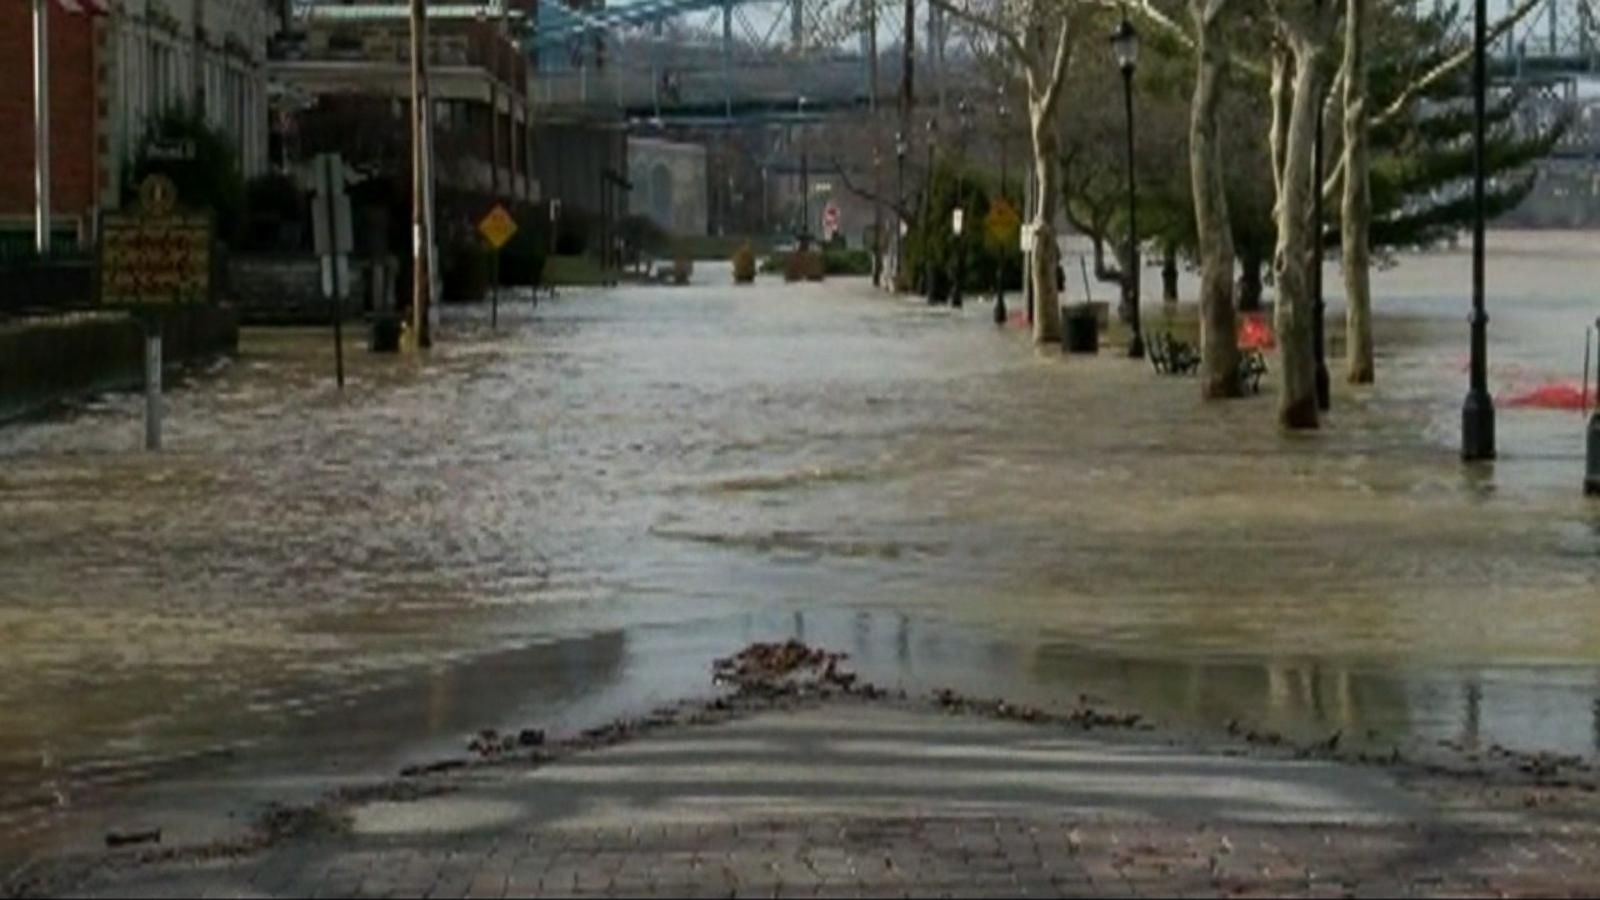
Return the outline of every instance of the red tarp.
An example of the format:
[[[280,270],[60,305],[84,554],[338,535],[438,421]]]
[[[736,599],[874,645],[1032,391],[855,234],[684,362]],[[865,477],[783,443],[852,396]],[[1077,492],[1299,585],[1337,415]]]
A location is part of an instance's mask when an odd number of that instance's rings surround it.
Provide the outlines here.
[[[1241,349],[1256,349],[1261,350],[1270,349],[1275,346],[1275,340],[1270,326],[1262,314],[1244,314],[1241,319],[1239,327],[1238,342]]]
[[[1551,409],[1580,410],[1585,409],[1585,393],[1581,384],[1574,382],[1552,382],[1512,396],[1506,401],[1509,406]]]

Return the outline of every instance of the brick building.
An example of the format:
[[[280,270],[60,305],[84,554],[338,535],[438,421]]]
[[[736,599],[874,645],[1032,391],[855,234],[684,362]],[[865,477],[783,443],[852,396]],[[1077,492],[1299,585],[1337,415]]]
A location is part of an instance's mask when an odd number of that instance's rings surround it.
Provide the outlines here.
[[[97,211],[120,208],[123,171],[154,116],[178,105],[203,109],[209,121],[231,137],[246,177],[264,171],[267,165],[267,98],[265,66],[267,42],[281,24],[277,0],[110,0],[106,16],[73,11],[53,1],[49,6],[52,230],[70,243],[91,241]],[[34,190],[31,0],[0,0],[0,82],[9,87],[0,93],[0,240],[25,237],[33,228]]]

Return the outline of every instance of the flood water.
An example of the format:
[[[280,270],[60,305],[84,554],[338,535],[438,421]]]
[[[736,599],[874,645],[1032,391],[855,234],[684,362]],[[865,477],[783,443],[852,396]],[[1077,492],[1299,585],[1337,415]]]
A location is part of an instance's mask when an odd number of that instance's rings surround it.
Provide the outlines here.
[[[311,331],[246,331],[239,358],[171,390],[163,453],[140,453],[140,404],[125,396],[0,431],[0,857],[68,846],[112,818],[165,803],[168,834],[225,806],[279,797],[451,749],[482,725],[578,726],[707,690],[709,660],[751,640],[799,636],[851,652],[870,677],[914,688],[945,685],[1051,703],[1089,694],[1201,732],[1233,719],[1302,734],[1336,729],[1410,746],[1448,739],[1595,755],[1600,747],[1600,502],[1582,498],[1583,424],[1577,413],[1500,408],[1500,461],[1469,469],[1456,458],[1466,353],[1467,258],[1437,253],[1378,276],[1380,385],[1336,391],[1328,428],[1308,436],[1276,431],[1271,396],[1206,406],[1192,380],[1157,378],[1145,363],[1032,349],[1019,328],[995,329],[984,303],[957,313],[875,293],[862,282],[734,288],[725,267],[703,266],[693,287],[573,291],[552,302],[507,305],[493,335],[484,310],[447,310],[436,348],[424,357],[369,357],[351,338],[349,388],[333,389],[330,338]],[[1581,373],[1584,327],[1600,313],[1600,245],[1587,235],[1495,235],[1490,268],[1492,387],[1497,396]]]

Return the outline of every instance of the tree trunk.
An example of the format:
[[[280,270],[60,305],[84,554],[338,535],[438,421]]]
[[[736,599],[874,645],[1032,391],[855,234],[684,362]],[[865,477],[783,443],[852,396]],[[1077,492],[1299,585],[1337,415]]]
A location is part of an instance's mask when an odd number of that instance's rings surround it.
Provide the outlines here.
[[[1352,384],[1369,384],[1375,380],[1371,310],[1369,233],[1371,212],[1367,70],[1365,56],[1367,0],[1349,0],[1346,21],[1344,108],[1345,169],[1341,215],[1341,256],[1347,308],[1347,378]]]
[[[1034,237],[1031,278],[1033,282],[1035,303],[1033,335],[1035,343],[1042,344],[1060,340],[1061,319],[1056,274],[1059,254],[1054,225],[1060,195],[1058,159],[1058,139],[1053,108],[1045,109],[1033,103],[1031,129],[1038,196],[1033,224]]]
[[[1299,30],[1290,35],[1294,54],[1293,92],[1288,125],[1283,134],[1283,168],[1277,207],[1278,239],[1274,263],[1277,298],[1276,317],[1282,382],[1278,400],[1279,425],[1291,429],[1314,429],[1319,426],[1313,345],[1313,317],[1310,262],[1311,225],[1309,211],[1316,120],[1323,108],[1320,82],[1322,45],[1313,36]]]
[[[1272,58],[1271,83],[1271,101],[1272,113],[1269,137],[1269,145],[1275,198],[1274,217],[1280,215],[1277,205],[1281,203],[1283,195],[1283,177],[1293,94],[1294,61],[1287,45],[1280,41],[1275,43]]]
[[[1111,282],[1120,284],[1121,280],[1120,270],[1113,271],[1107,266],[1105,261],[1104,238],[1102,233],[1097,232],[1092,235],[1093,265],[1094,276],[1097,282]],[[1121,257],[1119,253],[1119,265]]]
[[[1163,251],[1162,279],[1163,289],[1163,302],[1169,304],[1176,304],[1179,300],[1179,282],[1178,251],[1176,245],[1169,243],[1164,246]]]
[[[1201,326],[1201,394],[1208,399],[1239,396],[1239,360],[1232,294],[1234,251],[1225,180],[1225,164],[1220,145],[1218,114],[1227,71],[1227,52],[1217,20],[1224,0],[1191,0],[1191,11],[1197,27],[1197,79],[1191,109],[1189,158],[1201,264],[1200,318]]]
[[[1264,292],[1262,269],[1265,263],[1260,254],[1252,248],[1246,247],[1240,253],[1239,262],[1241,271],[1239,276],[1238,287],[1237,309],[1241,312],[1257,312],[1261,311]]]

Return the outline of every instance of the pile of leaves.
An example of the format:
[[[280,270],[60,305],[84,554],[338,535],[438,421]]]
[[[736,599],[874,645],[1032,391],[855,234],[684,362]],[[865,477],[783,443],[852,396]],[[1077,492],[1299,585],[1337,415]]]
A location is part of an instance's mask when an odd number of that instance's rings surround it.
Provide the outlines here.
[[[829,696],[835,691],[859,694],[872,700],[884,696],[880,689],[860,681],[856,674],[842,667],[847,655],[812,647],[799,640],[792,639],[781,643],[753,643],[734,656],[718,659],[713,662],[713,680],[715,684],[733,687],[739,697]]]
[[[1147,730],[1151,727],[1140,714],[1101,710],[1095,707],[1086,695],[1081,695],[1077,707],[1066,713],[1052,713],[1030,706],[1014,704],[1002,699],[983,699],[968,697],[947,687],[933,692],[932,700],[938,707],[952,714],[975,714],[1003,720],[1076,727],[1084,731],[1097,729]]]

